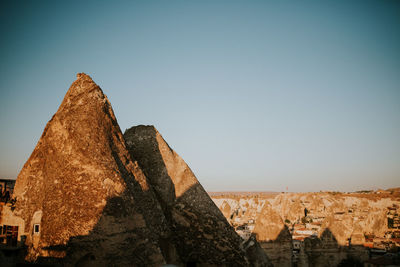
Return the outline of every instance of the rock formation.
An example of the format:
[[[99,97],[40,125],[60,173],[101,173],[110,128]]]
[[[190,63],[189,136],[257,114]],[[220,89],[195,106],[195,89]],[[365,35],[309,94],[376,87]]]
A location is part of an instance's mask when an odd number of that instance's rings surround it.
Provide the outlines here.
[[[224,201],[221,207],[221,210],[224,216],[224,217],[228,218],[230,217],[232,213],[232,209],[228,202],[225,201],[225,203]]]
[[[158,131],[152,126],[137,126],[129,129],[124,134],[128,149],[132,157],[137,160],[153,188],[163,208],[165,215],[174,234],[169,241],[175,245],[178,254],[182,262],[195,262],[205,264],[224,265],[247,265],[245,252],[240,246],[241,240],[208,195],[184,160],[173,150],[169,146]],[[266,265],[268,260],[262,250],[253,249],[252,256],[249,260],[255,265]]]
[[[284,223],[281,217],[272,207],[269,203],[266,203],[260,213],[256,221],[255,227],[253,233],[255,233],[259,242],[261,246],[266,252],[272,263],[277,266],[285,266],[289,267],[292,266],[292,252],[293,248],[292,243],[292,238],[288,228]]]
[[[86,74],[78,74],[78,78],[71,86],[58,110],[46,126],[36,147],[17,178],[14,194],[17,200],[15,214],[23,218],[27,235],[28,259],[33,261],[38,257],[64,258],[69,262],[89,261],[119,265],[128,264],[142,264],[159,265],[165,263],[158,241],[168,230],[162,211],[151,190],[141,169],[130,157],[109,101],[100,88]]]
[[[257,234],[257,239],[261,241],[271,241],[276,240],[281,232],[285,230],[285,225],[280,215],[274,210],[272,208],[270,204],[266,203],[260,213],[256,221],[256,224],[253,232]]]
[[[234,231],[214,204],[183,160],[171,149],[153,127],[136,127],[125,133],[129,146],[129,152],[110,104],[100,88],[85,74],[81,73],[71,86],[58,110],[46,126],[40,140],[18,176],[14,191],[16,202],[12,217],[19,220],[20,230],[26,237],[27,253],[26,260],[60,265],[101,266],[160,266],[166,263],[184,264],[201,263],[206,266],[211,264],[224,266],[268,265],[265,256],[255,245],[250,250],[252,256],[259,255],[257,259],[247,257],[240,238]]]
[[[225,192],[213,193],[213,200],[223,213],[231,224],[235,226],[239,233],[246,227],[256,235],[261,246],[266,252],[271,262],[276,266],[291,266],[289,254],[290,247],[293,246],[292,264],[299,266],[336,266],[348,258],[361,262],[365,261],[369,257],[368,253],[369,247],[393,249],[398,239],[397,235],[400,210],[400,194],[394,188],[389,190],[365,191],[350,193],[331,192],[266,194],[262,195],[258,192],[251,194]],[[235,217],[234,214],[241,214],[244,209],[246,214],[254,214],[250,216]],[[226,203],[230,205],[231,209],[225,209]],[[262,205],[255,205],[255,200]],[[293,245],[289,244],[293,238]]]

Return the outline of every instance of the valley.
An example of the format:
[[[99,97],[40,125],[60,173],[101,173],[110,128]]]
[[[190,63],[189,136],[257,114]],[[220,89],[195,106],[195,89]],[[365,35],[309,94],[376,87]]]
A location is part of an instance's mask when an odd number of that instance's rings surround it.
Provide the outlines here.
[[[399,221],[400,207],[400,191],[395,189],[346,193],[335,192],[301,193],[224,192],[210,193],[212,199],[239,235],[245,240],[254,236],[266,252],[272,263],[276,266],[320,266],[328,263],[333,266],[350,259],[362,262],[381,257],[391,252],[397,252],[400,245],[400,225]]]

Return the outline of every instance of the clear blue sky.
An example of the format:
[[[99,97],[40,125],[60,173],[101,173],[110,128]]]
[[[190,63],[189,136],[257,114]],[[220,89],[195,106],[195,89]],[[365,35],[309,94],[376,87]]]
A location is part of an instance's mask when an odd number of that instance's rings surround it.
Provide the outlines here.
[[[400,1],[377,0],[373,1],[212,1],[0,1],[0,177],[16,177],[35,146],[47,122],[56,111],[77,72],[86,72],[99,84],[110,99],[122,130],[138,124],[153,124],[170,144],[187,162],[208,191],[237,190],[262,190],[283,191],[288,185],[289,191],[350,190],[396,187],[400,186]]]

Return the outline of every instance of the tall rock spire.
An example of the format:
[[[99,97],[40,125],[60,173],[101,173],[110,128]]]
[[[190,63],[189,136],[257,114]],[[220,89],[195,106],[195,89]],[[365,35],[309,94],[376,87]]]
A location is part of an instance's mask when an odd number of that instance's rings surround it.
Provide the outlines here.
[[[203,266],[268,266],[266,257],[257,246],[253,246],[250,259],[243,246],[250,248],[250,244],[244,244],[217,208],[184,161],[168,145],[154,127],[134,127],[122,135],[110,103],[100,88],[88,75],[80,73],[66,94],[58,110],[47,124],[37,145],[18,176],[14,190],[16,201],[13,216],[17,217],[21,233],[27,236],[27,260],[54,264],[88,266],[161,266],[166,263],[181,265],[199,263]]]
[[[148,178],[149,183],[153,188],[163,208],[165,215],[174,234],[170,241],[173,243],[181,260],[185,263],[193,262],[213,266],[245,266],[249,265],[260,266],[268,266],[269,262],[267,257],[260,247],[256,246],[251,249],[251,256],[245,251],[243,242],[208,195],[184,160],[173,150],[169,146],[158,131],[152,126],[136,126],[127,130],[124,134],[128,149],[132,157],[136,159]],[[257,244],[253,240],[253,244],[246,246],[247,249]]]
[[[46,126],[40,140],[18,176],[13,194],[17,199],[15,213],[24,219],[28,250],[28,259],[34,260],[40,257],[62,258],[73,263],[81,261],[103,262],[113,264],[160,265],[165,262],[157,240],[168,231],[162,211],[152,192],[140,167],[131,158],[125,146],[124,139],[108,99],[88,75],[80,73],[71,86],[58,110]]]

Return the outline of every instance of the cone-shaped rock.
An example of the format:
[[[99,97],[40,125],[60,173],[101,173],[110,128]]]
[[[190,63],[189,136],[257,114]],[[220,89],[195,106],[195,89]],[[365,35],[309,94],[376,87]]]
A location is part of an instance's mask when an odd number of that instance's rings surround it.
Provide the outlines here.
[[[292,255],[293,251],[292,242],[292,237],[288,228],[284,223],[281,217],[272,207],[269,203],[266,203],[257,218],[255,227],[253,233],[256,234],[258,240],[263,248],[265,249],[270,260],[275,266],[281,266],[288,267],[292,266]]]
[[[248,259],[244,250],[241,245],[242,241],[198,181],[192,171],[180,156],[171,149],[157,130],[152,126],[139,126],[131,128],[124,133],[127,146],[132,158],[136,159],[154,190],[163,208],[166,217],[174,234],[170,241],[176,248],[181,261],[185,263],[196,262],[194,263],[234,266],[245,266],[257,262]],[[260,257],[265,260],[265,254]],[[264,265],[258,262],[259,265]]]
[[[267,202],[264,206],[259,215],[256,221],[256,225],[253,232],[257,234],[258,240],[263,241],[273,241],[277,239],[280,234],[286,230],[285,225],[282,219],[278,213],[273,209],[271,205]]]
[[[14,213],[24,219],[27,238],[28,252],[27,260],[34,260],[42,258],[63,258],[63,263],[80,264],[91,264],[121,266],[135,265],[160,266],[165,262],[159,246],[159,238],[167,234],[165,220],[160,206],[146,180],[145,176],[136,162],[132,161],[110,104],[100,88],[85,74],[78,74],[78,78],[71,86],[57,112],[48,123],[36,147],[17,178],[14,194],[17,200]]]

